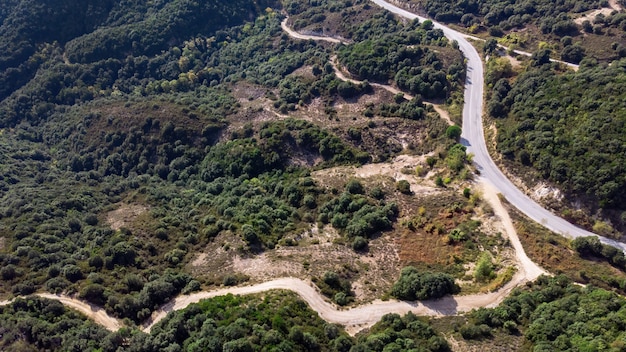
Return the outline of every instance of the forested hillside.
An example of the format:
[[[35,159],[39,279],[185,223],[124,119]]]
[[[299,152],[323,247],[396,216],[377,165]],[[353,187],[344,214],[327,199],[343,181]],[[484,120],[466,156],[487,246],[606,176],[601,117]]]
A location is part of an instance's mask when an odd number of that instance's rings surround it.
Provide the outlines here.
[[[554,58],[576,63],[586,56],[605,61],[626,57],[626,15],[623,10],[624,4],[619,1],[578,1],[574,0],[554,1],[546,0],[534,1],[520,0],[503,2],[498,0],[478,1],[412,0],[409,6],[439,21],[460,25],[465,31],[485,38],[496,37],[500,43],[510,48],[533,52],[539,49],[551,49]]]
[[[493,227],[493,212],[471,183],[471,158],[459,141],[461,127],[449,125],[426,100],[448,108],[453,119],[460,116],[465,71],[461,52],[427,21],[403,21],[364,0],[275,1],[216,1],[168,0],[142,1],[0,0],[0,296],[2,300],[44,291],[72,296],[103,308],[126,326],[112,334],[57,303],[30,296],[0,307],[0,350],[35,350],[170,351],[189,350],[246,351],[254,350],[351,351],[450,350],[446,341],[424,317],[388,315],[369,330],[352,338],[340,327],[325,323],[293,294],[272,292],[257,296],[215,298],[170,315],[147,334],[136,328],[176,295],[253,281],[245,264],[258,260],[275,269],[288,261],[300,277],[310,279],[335,305],[351,305],[359,294],[374,297],[427,298],[500,287],[514,276],[507,240]],[[555,72],[552,66],[533,64],[515,81],[497,83],[499,116],[503,124],[499,147],[508,158],[532,165],[575,192],[583,188],[599,207],[623,209],[621,147],[624,62],[605,67],[586,65],[576,74]],[[347,177],[365,163],[393,161],[400,155],[411,161],[391,176]],[[342,38],[343,44],[293,39],[280,27],[286,11],[289,25],[304,32]],[[527,310],[519,318],[507,317],[522,333],[535,317]],[[539,14],[522,22],[538,25],[557,10],[538,5]],[[510,8],[492,21],[503,28],[517,12]],[[573,290],[571,285],[541,281],[539,287],[561,285],[556,300]],[[567,3],[558,8],[576,12],[598,5]],[[580,134],[591,132],[587,149],[577,144]],[[614,15],[602,28],[616,29],[622,24]],[[600,160],[608,161],[591,171],[582,166]],[[537,335],[527,334],[531,343],[543,343]],[[582,161],[567,158],[576,152],[587,158]],[[576,99],[564,97],[565,90],[578,94]],[[287,250],[304,246],[305,255]],[[554,116],[538,115],[549,106]],[[592,289],[578,294],[594,298]],[[360,82],[338,78],[342,73]],[[615,100],[602,100],[614,92]],[[423,252],[436,253],[424,260]]]
[[[464,25],[469,26],[482,23],[490,27],[497,27],[502,30],[520,29],[531,24],[541,28],[544,33],[552,32],[559,35],[570,34],[571,30],[576,30],[575,25],[570,19],[567,13],[579,13],[596,8],[600,5],[600,1],[549,1],[545,0],[537,1],[520,0],[505,2],[495,0],[481,1],[457,1],[426,0],[418,2],[424,7],[429,16],[439,21],[452,22],[460,22]]]
[[[395,227],[399,207],[381,191],[338,189],[319,184],[310,177],[312,169],[386,159],[404,150],[396,141],[377,135],[395,125],[418,136],[410,148],[426,153],[440,147],[442,161],[455,141],[445,136],[446,124],[418,97],[409,101],[387,95],[383,104],[363,106],[358,114],[363,133],[348,124],[332,130],[300,113],[315,104],[326,121],[358,119],[338,115],[334,105],[374,93],[371,85],[342,82],[332,72],[330,48],[311,41],[293,41],[282,33],[278,11],[262,3],[178,1],[82,3],[74,8],[71,1],[49,2],[24,1],[8,6],[2,29],[4,83],[0,106],[0,263],[0,289],[3,294],[26,295],[39,290],[69,293],[105,308],[111,314],[137,323],[145,320],[153,310],[179,293],[195,291],[203,285],[235,284],[247,277],[209,272],[194,278],[185,267],[197,252],[220,235],[230,237],[233,255],[254,255],[282,246],[295,246],[301,233],[316,224],[334,226],[344,243],[357,243],[355,249],[363,249],[371,239]],[[404,38],[410,31],[418,34],[410,44],[425,53],[434,45],[460,59],[460,54],[435,31],[418,23],[401,23],[379,13],[369,22],[352,24],[366,37],[386,28],[397,45],[409,45]],[[443,96],[457,90],[463,73],[458,61],[440,60],[432,50],[425,59],[403,64],[405,70],[428,70],[431,63],[438,62],[437,69],[454,75],[439,77]],[[66,28],[61,32],[49,30],[57,25]],[[128,221],[124,213],[138,212]],[[463,158],[456,172],[465,167]]]
[[[174,312],[160,324],[154,327],[150,335],[141,332],[125,330],[115,333],[109,332],[67,309],[57,302],[33,298],[20,300],[8,307],[0,307],[0,321],[1,325],[0,348],[7,351],[69,351],[97,350],[106,352],[121,351],[137,352],[144,351],[332,351],[344,352],[353,351],[413,350],[439,352],[450,351],[445,339],[430,326],[428,321],[409,314],[403,317],[395,314],[387,315],[367,333],[352,338],[339,326],[324,322],[301,300],[290,293],[275,291],[259,296],[240,297],[229,295],[204,301],[181,312]]]
[[[144,65],[148,64],[146,55],[152,56],[195,35],[203,33],[208,34],[218,29],[240,24],[253,18],[273,2],[245,2],[221,1],[199,2],[185,0],[152,2],[136,1],[85,1],[78,3],[71,0],[48,1],[24,0],[2,7],[5,12],[0,31],[0,99],[4,99],[34,77],[41,65],[51,65],[50,57],[60,55],[68,62],[93,63],[92,69],[114,70],[109,78],[114,80],[123,62],[117,61],[132,57],[143,58]],[[94,74],[84,77],[82,73],[73,72],[78,76],[61,78],[57,75],[56,80],[81,80],[89,87]],[[55,93],[55,82],[50,82],[49,90]]]
[[[525,340],[524,350],[541,351],[582,351],[619,350],[624,348],[624,336],[623,325],[626,318],[626,302],[623,297],[601,289],[590,287],[580,287],[573,284],[567,279],[561,276],[551,278],[541,277],[526,289],[517,290],[497,308],[481,309],[471,312],[468,316],[468,323],[457,329],[465,339],[472,340],[487,339],[498,333],[513,335],[523,334]]]
[[[519,169],[516,173],[534,188],[543,179],[557,186],[565,195],[564,203],[556,200],[548,205],[569,220],[597,233],[608,236],[622,237],[626,228],[625,177],[623,154],[624,96],[621,89],[625,76],[623,59],[626,55],[626,15],[623,2],[540,1],[484,2],[422,0],[410,2],[409,7],[423,11],[437,20],[462,26],[465,31],[486,39],[483,49],[486,61],[485,83],[488,87],[486,108],[489,116],[494,117],[498,130],[498,148],[511,170]],[[580,70],[568,71],[549,61],[550,58],[580,65]],[[514,49],[524,50],[532,54],[530,58],[514,53]],[[498,43],[509,50],[498,48]]]
[[[590,205],[592,214],[596,209],[601,209],[612,218],[617,229],[623,230],[626,222],[626,169],[624,129],[626,125],[626,96],[622,88],[626,82],[626,61],[614,61],[610,66],[585,63],[578,72],[559,73],[549,64],[530,67],[510,85],[503,79],[496,83],[488,109],[496,118],[503,118],[498,137],[498,148],[504,156],[537,169],[543,177],[557,184],[571,197]],[[611,230],[598,225],[595,230],[610,235]]]

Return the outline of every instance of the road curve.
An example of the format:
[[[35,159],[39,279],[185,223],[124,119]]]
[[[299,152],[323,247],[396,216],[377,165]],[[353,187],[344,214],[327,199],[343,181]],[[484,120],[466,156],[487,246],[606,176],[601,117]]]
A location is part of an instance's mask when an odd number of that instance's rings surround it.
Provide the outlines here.
[[[281,28],[290,36],[298,39],[305,40],[312,40],[325,41],[333,43],[338,43],[347,44],[348,42],[337,38],[324,36],[315,36],[303,34],[293,30],[287,25],[288,17],[286,17],[281,23]]]
[[[324,320],[344,326],[347,332],[352,335],[376,323],[386,314],[392,313],[403,314],[410,312],[424,316],[434,316],[455,315],[482,307],[496,307],[514,289],[525,282],[534,280],[541,275],[549,274],[539,267],[527,257],[516,235],[512,222],[500,201],[495,190],[487,184],[482,184],[484,199],[491,204],[497,217],[501,220],[504,231],[514,248],[518,265],[518,270],[510,281],[494,292],[461,296],[447,296],[441,299],[412,302],[392,300],[385,301],[377,300],[371,303],[349,309],[340,309],[335,305],[328,302],[310,282],[295,278],[281,278],[250,286],[232,287],[178,296],[158,309],[140,328],[148,334],[154,325],[158,323],[173,311],[181,310],[204,299],[230,294],[241,295],[259,293],[279,289],[292,291],[301,297]],[[59,301],[63,304],[78,311],[110,331],[117,331],[124,325],[120,320],[108,315],[103,308],[69,296],[40,293],[35,296]],[[0,306],[10,304],[12,301],[0,301]]]
[[[454,315],[472,310],[481,307],[495,307],[509,294],[511,290],[523,282],[534,279],[542,273],[529,278],[524,275],[517,276],[496,292],[461,296],[447,296],[441,299],[412,302],[393,300],[383,301],[377,300],[369,304],[343,310],[337,308],[334,304],[328,303],[320,293],[306,281],[295,278],[281,278],[250,286],[227,288],[211,291],[206,291],[177,297],[154,313],[149,321],[142,325],[142,330],[149,333],[153,326],[167,316],[170,312],[183,309],[192,304],[208,298],[230,294],[241,295],[259,293],[277,289],[290,290],[299,295],[320,317],[326,321],[344,326],[347,332],[353,335],[363,329],[371,326],[377,322],[386,314],[392,313],[403,314],[410,312],[423,316],[435,316]]]
[[[463,132],[461,138],[463,144],[467,147],[469,152],[474,154],[474,162],[480,173],[480,177],[490,183],[514,206],[530,218],[552,231],[568,238],[573,238],[587,236],[598,236],[603,243],[608,244],[626,251],[626,244],[590,232],[568,222],[545,209],[517,188],[500,170],[493,161],[488,152],[485,141],[482,120],[484,83],[483,76],[483,66],[482,61],[477,51],[466,39],[466,35],[433,21],[434,27],[442,30],[448,39],[457,41],[460,49],[464,54],[467,60],[467,73],[464,97],[465,101],[463,113]],[[393,5],[383,0],[370,0],[378,5],[400,16],[410,19],[418,18],[421,22],[427,19]]]
[[[348,44],[347,41],[338,39],[333,37],[303,34],[293,30],[287,24],[288,18],[285,18],[281,23],[281,28],[291,37],[302,40],[308,40],[325,41],[335,43]],[[336,56],[332,56],[331,62],[335,75],[341,80],[355,84],[360,84],[364,82],[346,77],[338,66]],[[403,94],[405,99],[409,100],[413,99],[413,96],[389,85],[382,84],[378,83],[370,82],[370,86],[381,88],[388,91],[393,94],[397,94],[399,93]],[[431,105],[438,114],[450,125],[454,124],[449,117],[448,113],[435,103],[425,101],[422,103]]]
[[[534,279],[543,272],[531,273],[530,278],[527,272],[516,276],[503,287],[495,292],[462,296],[449,296],[439,299],[414,302],[391,300],[385,301],[377,300],[372,303],[345,310],[338,309],[336,305],[327,302],[323,296],[307,281],[291,277],[281,278],[254,285],[238,287],[233,287],[178,296],[155,312],[149,320],[141,326],[142,331],[150,333],[151,329],[171,312],[184,309],[190,305],[205,299],[229,294],[242,295],[266,292],[272,290],[289,290],[300,296],[323,320],[344,326],[347,332],[353,335],[362,330],[375,324],[385,315],[391,313],[404,314],[411,312],[423,316],[435,316],[454,315],[472,310],[481,307],[495,307],[516,287],[522,283]],[[34,295],[44,298],[58,301],[65,305],[78,311],[110,331],[117,331],[124,325],[120,320],[112,317],[102,308],[69,296],[44,293]],[[11,304],[13,300],[0,302],[0,306]]]
[[[42,298],[59,301],[60,303],[77,311],[89,318],[106,329],[115,332],[125,325],[121,321],[114,317],[112,317],[102,308],[84,301],[70,297],[66,295],[59,295],[47,293],[38,293],[33,295]],[[15,299],[0,301],[0,306],[5,306],[11,304]]]

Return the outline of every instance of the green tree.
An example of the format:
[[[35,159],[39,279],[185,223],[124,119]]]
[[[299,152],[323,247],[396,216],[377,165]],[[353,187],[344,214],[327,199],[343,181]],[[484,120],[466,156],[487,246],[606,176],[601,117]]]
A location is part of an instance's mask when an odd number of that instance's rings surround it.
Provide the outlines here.
[[[462,133],[462,132],[461,128],[457,125],[453,125],[448,127],[445,132],[447,137],[456,141],[458,141]]]
[[[441,273],[423,272],[418,271],[415,267],[408,266],[402,269],[399,279],[393,285],[391,293],[394,297],[405,300],[424,300],[432,298],[439,298],[449,294],[457,293],[459,289],[454,280],[450,275]]]
[[[494,278],[495,275],[493,271],[494,270],[491,256],[488,252],[484,252],[479,259],[476,265],[474,276],[476,280],[481,282],[488,281]]]
[[[346,185],[346,191],[350,193],[351,194],[363,194],[364,192],[364,188],[360,181],[356,179],[350,179]]]
[[[486,41],[483,49],[484,53],[488,55],[492,55],[495,51],[497,48],[497,40],[493,38],[491,38]]]
[[[402,193],[405,194],[410,194],[412,193],[411,189],[410,184],[407,180],[398,180],[396,184],[396,189]]]

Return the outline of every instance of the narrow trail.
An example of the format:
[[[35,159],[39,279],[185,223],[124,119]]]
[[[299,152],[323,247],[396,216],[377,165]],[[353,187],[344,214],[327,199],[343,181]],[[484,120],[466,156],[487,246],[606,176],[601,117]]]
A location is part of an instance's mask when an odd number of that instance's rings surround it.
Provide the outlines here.
[[[281,28],[290,36],[295,39],[308,40],[325,41],[335,43],[348,44],[348,41],[330,37],[314,35],[305,35],[291,29],[287,24],[288,18],[285,18],[281,23]],[[357,80],[348,77],[344,74],[338,63],[337,56],[332,56],[330,62],[336,76],[341,80],[355,84],[360,84],[364,82]],[[406,100],[412,100],[414,96],[404,92],[390,85],[370,82],[370,85],[379,88],[386,90],[393,94],[403,94]],[[431,105],[438,114],[450,125],[454,125],[447,111],[443,109],[440,105],[429,102],[424,102],[424,104]]]
[[[531,219],[546,228],[564,237],[571,239],[587,236],[597,236],[602,243],[618,248],[626,253],[626,244],[610,238],[598,235],[573,224],[544,208],[532,199],[509,180],[493,161],[486,146],[482,119],[484,94],[484,64],[475,47],[467,41],[467,35],[452,29],[432,20],[434,28],[441,29],[449,40],[456,40],[467,61],[467,69],[464,99],[463,120],[463,132],[461,136],[461,143],[467,147],[467,151],[474,154],[473,162],[482,177],[499,190],[507,200],[511,204]],[[383,0],[370,0],[376,4],[392,12],[408,19],[426,20],[427,19],[395,6]]]
[[[102,308],[92,304],[73,298],[63,295],[57,295],[46,293],[41,293],[36,296],[48,299],[57,300],[63,304],[80,312],[112,332],[120,329],[124,324],[116,318],[109,316],[107,312]]]
[[[58,295],[47,293],[38,293],[33,295],[43,298],[58,301],[62,304],[79,312],[103,327],[108,330],[115,332],[125,325],[118,319],[109,315],[103,308],[66,295]],[[11,304],[15,299],[0,301],[0,306],[5,306]]]
[[[515,251],[517,261],[519,265],[519,269],[516,275],[521,275],[519,283],[523,281],[532,281],[541,275],[551,275],[546,271],[535,263],[527,256],[521,243],[509,214],[499,199],[497,190],[488,182],[483,179],[479,179],[480,186],[483,191],[483,197],[492,207],[496,216],[500,219],[504,228],[504,233],[509,240]],[[516,281],[515,277],[512,281]]]
[[[579,65],[556,59],[551,58],[550,61],[553,62],[563,64],[575,71],[578,71],[579,67]],[[518,55],[524,55],[522,56],[532,57],[532,53],[520,50],[515,49],[511,51]],[[498,43],[498,47],[507,51],[511,49],[503,45],[499,44]]]
[[[200,292],[195,294],[179,296],[153,313],[152,317],[142,326],[142,331],[149,332],[153,326],[167,316],[169,312],[182,309],[203,299],[229,294],[247,294],[258,293],[274,289],[290,290],[296,293],[304,300],[326,321],[345,326],[347,332],[353,335],[365,328],[370,327],[381,319],[383,315],[390,313],[405,314],[412,311],[415,315],[430,316],[456,315],[481,307],[495,307],[504,300],[514,288],[526,282],[534,280],[541,275],[550,275],[528,258],[520,242],[510,216],[502,204],[495,189],[488,183],[481,180],[479,185],[482,189],[484,198],[493,208],[495,214],[502,223],[504,233],[511,243],[515,251],[518,270],[511,280],[498,290],[490,293],[459,296],[448,296],[441,299],[416,302],[410,302],[393,300],[385,301],[377,300],[372,303],[349,309],[340,309],[335,305],[327,302],[323,296],[314,288],[310,282],[294,278],[281,278],[256,285]]]
[[[305,35],[293,30],[287,26],[288,16],[281,23],[281,28],[290,36],[297,39],[306,40],[326,41],[328,42],[335,43],[348,44],[347,41],[332,37],[312,35]]]

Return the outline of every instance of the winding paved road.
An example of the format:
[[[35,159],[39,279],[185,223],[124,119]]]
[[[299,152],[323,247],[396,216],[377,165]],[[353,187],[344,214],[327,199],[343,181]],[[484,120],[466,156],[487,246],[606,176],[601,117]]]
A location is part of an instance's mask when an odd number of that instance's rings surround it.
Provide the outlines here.
[[[469,152],[474,154],[474,162],[482,178],[490,183],[514,206],[529,217],[554,232],[569,238],[597,235],[574,225],[548,211],[517,188],[500,170],[493,161],[488,152],[485,141],[482,121],[484,84],[483,77],[483,66],[482,61],[477,51],[467,40],[465,34],[456,31],[433,21],[435,28],[441,29],[450,40],[455,40],[459,43],[459,47],[467,59],[467,74],[464,99],[462,143],[467,147]],[[383,0],[370,0],[378,5],[396,14],[409,19],[418,18],[421,22],[428,19],[419,16],[391,4]],[[604,237],[598,236],[603,243],[611,245],[626,251],[626,244]]]

